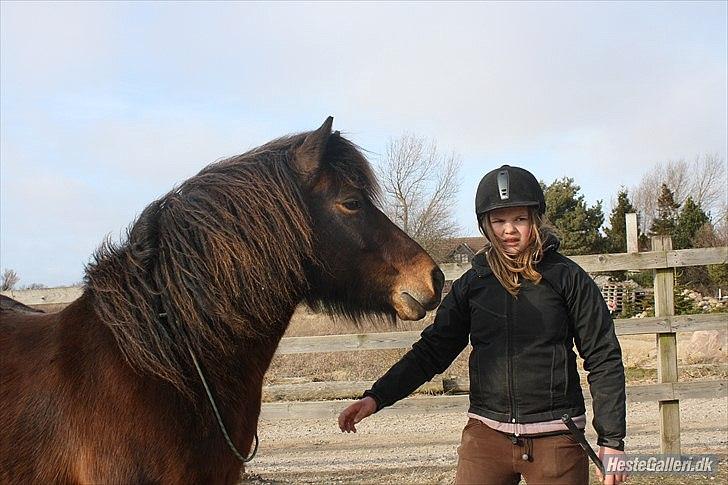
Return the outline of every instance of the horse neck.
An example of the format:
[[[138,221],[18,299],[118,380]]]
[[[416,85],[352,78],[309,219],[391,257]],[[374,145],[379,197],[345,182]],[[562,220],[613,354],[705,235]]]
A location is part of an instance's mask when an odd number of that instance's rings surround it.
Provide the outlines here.
[[[205,375],[203,370],[204,377],[207,381],[224,425],[231,439],[241,454],[249,454],[253,437],[257,432],[258,420],[260,412],[263,379],[293,313],[293,308],[276,322],[266,322],[267,334],[254,340],[241,341],[236,344],[237,349],[229,364]],[[207,397],[200,395],[196,404],[196,411],[203,420],[209,437],[213,436],[221,467],[228,466],[235,469],[241,465],[221,439],[222,433],[213,414],[212,406]]]
[[[238,338],[232,345],[234,349],[230,359],[210,370],[212,380],[214,385],[233,390],[230,397],[241,396],[241,388],[246,393],[251,392],[260,387],[265,373],[269,367],[276,350],[289,324],[294,308],[289,308],[273,321],[256,322],[256,327],[262,329],[253,337]]]

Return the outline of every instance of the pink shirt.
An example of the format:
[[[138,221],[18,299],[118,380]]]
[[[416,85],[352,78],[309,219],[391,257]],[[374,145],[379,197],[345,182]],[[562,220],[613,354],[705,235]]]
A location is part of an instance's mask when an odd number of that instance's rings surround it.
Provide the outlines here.
[[[530,423],[516,423],[515,420],[511,423],[505,423],[486,418],[472,413],[468,413],[468,417],[476,419],[482,422],[491,428],[497,431],[518,436],[521,435],[532,435],[544,433],[548,433],[558,431],[568,431],[566,425],[559,419],[549,421]],[[578,428],[584,429],[586,425],[586,415],[584,414],[572,418]]]

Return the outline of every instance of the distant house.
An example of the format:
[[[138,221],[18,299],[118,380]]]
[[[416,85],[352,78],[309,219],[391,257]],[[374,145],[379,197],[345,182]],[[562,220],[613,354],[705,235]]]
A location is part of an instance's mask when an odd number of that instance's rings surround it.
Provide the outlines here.
[[[448,243],[449,248],[446,253],[447,255],[441,263],[461,263],[465,264],[470,263],[477,252],[484,247],[486,241],[486,237],[464,237],[460,238],[454,238],[449,240]]]

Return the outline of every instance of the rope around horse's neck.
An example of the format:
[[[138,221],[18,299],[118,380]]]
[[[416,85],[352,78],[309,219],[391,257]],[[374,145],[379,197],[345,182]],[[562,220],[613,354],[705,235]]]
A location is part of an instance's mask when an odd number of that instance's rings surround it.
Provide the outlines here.
[[[211,405],[218,423],[221,431],[228,446],[238,460],[244,464],[250,462],[255,456],[258,449],[259,439],[256,431],[254,435],[254,448],[251,454],[248,458],[243,457],[237,449],[229,436],[207,382],[193,350],[188,344],[188,348],[194,364],[206,392],[209,401]]]

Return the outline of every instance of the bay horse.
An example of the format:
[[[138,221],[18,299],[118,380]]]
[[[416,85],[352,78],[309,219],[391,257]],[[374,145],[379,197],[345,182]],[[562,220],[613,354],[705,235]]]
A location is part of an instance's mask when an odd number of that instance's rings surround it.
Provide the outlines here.
[[[355,145],[332,130],[331,116],[316,130],[278,139],[245,153],[212,164],[145,208],[120,243],[104,242],[86,267],[83,295],[59,313],[39,315],[11,310],[0,310],[0,433],[0,483],[236,483],[244,467],[227,445],[195,365],[198,360],[232,442],[243,455],[250,453],[259,417],[263,377],[296,306],[300,303],[356,319],[372,314],[418,320],[439,303],[444,276],[427,253],[389,220],[376,206],[378,188],[369,163]]]

